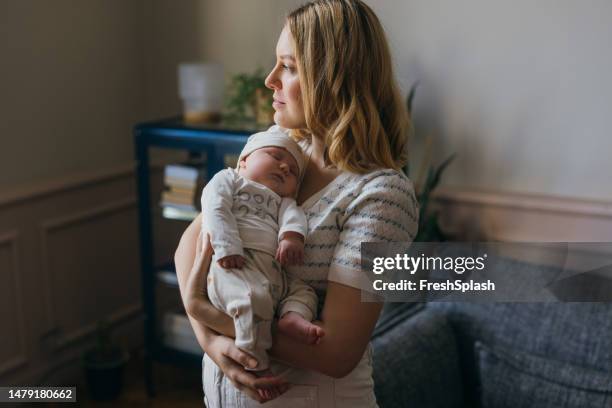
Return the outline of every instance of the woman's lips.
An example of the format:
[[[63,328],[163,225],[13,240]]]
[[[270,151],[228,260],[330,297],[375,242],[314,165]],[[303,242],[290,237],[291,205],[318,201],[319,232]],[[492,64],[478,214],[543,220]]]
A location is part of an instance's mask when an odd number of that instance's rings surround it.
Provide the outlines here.
[[[273,108],[280,108],[284,106],[285,104],[285,103],[280,101],[276,99],[274,99],[272,104]]]

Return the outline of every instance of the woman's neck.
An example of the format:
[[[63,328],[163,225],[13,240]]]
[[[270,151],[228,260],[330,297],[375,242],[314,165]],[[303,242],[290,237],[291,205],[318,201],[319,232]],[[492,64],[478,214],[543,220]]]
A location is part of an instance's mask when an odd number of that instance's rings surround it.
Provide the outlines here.
[[[313,136],[311,140],[311,147],[310,160],[316,164],[318,168],[323,169],[325,166],[324,162],[325,146],[325,141]]]
[[[326,166],[324,161],[325,143],[320,139],[313,137],[311,143],[309,157],[306,168],[306,172],[302,181],[297,201],[300,206],[303,202],[333,181],[340,172],[335,167]]]

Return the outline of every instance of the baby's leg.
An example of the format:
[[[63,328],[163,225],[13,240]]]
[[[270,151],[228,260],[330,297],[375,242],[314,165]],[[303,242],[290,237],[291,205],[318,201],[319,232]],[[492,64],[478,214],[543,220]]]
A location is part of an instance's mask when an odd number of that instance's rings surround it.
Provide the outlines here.
[[[305,344],[319,344],[324,334],[324,330],[320,327],[307,320],[301,315],[299,313],[290,311],[284,314],[280,319],[278,323],[278,328],[280,332],[284,333]]]
[[[275,310],[274,307],[275,303],[270,294],[269,282],[265,275],[260,272],[257,267],[255,251],[245,249],[245,264],[242,269],[226,269],[219,266],[215,263],[211,264],[211,273],[214,269],[212,282],[209,280],[208,292],[213,304],[226,312],[233,318],[236,334],[235,345],[256,359],[258,364],[252,371],[261,371],[267,369],[269,365],[269,359],[267,353],[272,344],[271,331],[271,325]],[[214,298],[218,298],[218,302],[214,302]]]

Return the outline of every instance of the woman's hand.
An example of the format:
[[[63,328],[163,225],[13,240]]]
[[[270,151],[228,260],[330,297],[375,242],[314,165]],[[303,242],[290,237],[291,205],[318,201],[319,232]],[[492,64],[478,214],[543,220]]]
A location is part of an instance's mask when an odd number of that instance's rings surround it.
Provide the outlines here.
[[[287,382],[280,377],[258,377],[252,372],[245,370],[244,367],[256,367],[257,361],[241,350],[235,345],[233,340],[225,336],[211,333],[208,339],[206,353],[219,367],[235,388],[249,396],[251,398],[261,403],[269,401],[279,396],[288,390],[290,386]]]

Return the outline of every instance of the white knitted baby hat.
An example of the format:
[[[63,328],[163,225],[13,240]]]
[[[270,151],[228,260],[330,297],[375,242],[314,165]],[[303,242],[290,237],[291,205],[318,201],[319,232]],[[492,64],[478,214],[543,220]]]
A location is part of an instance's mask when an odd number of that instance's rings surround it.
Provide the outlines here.
[[[299,171],[299,175],[298,180],[301,180],[301,177],[304,171],[305,161],[302,150],[296,141],[295,141],[286,133],[280,127],[276,125],[265,131],[256,133],[249,137],[246,144],[240,154],[238,162],[254,151],[261,148],[273,146],[286,149],[295,159],[297,163]]]

